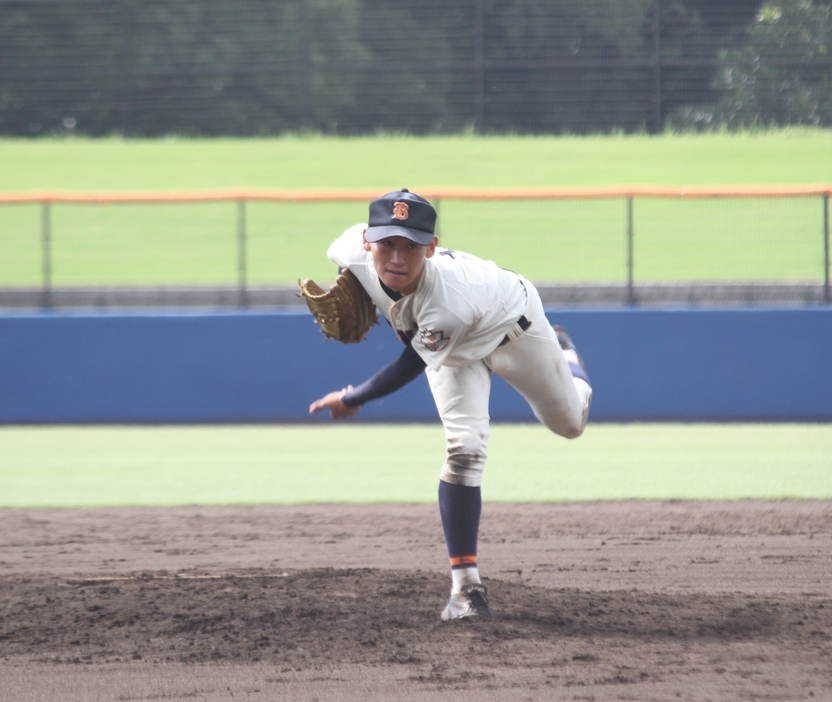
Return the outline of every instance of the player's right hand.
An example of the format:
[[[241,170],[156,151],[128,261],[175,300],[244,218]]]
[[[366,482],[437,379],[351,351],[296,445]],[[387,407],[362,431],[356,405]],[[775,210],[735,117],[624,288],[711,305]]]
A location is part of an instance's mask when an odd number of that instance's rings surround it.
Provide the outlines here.
[[[345,405],[342,400],[343,395],[354,388],[351,385],[341,390],[328,393],[327,395],[311,404],[309,410],[310,414],[315,414],[320,411],[329,408],[332,418],[348,418],[357,414],[360,410],[360,406],[350,407]]]

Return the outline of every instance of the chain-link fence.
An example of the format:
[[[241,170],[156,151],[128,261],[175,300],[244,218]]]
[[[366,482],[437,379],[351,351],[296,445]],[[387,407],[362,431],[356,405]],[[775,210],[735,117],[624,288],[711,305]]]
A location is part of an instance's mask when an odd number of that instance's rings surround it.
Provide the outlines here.
[[[574,133],[804,124],[832,126],[832,11],[828,0],[453,0],[76,0],[0,0],[0,134],[25,136],[60,133],[151,135],[267,135],[306,130],[343,134],[372,133],[379,130],[418,133]]]
[[[706,189],[620,188],[473,192],[448,189],[422,192],[437,206],[440,244],[498,262],[548,289],[549,302],[757,303],[761,302],[830,303],[830,241],[829,198],[832,186],[818,187]],[[324,255],[330,243],[347,227],[366,220],[366,203],[375,195],[370,192],[338,192],[300,193],[243,191],[219,193],[117,193],[92,195],[0,194],[0,306],[189,304],[229,305],[268,304],[301,304],[294,295],[298,278],[311,277],[323,284],[334,282],[335,267]]]

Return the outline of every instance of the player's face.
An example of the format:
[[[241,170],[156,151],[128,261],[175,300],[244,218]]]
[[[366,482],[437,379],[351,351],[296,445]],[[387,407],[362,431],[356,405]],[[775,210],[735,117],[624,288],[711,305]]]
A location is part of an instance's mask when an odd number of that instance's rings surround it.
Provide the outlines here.
[[[425,259],[433,256],[438,242],[436,236],[431,244],[423,246],[403,237],[393,236],[377,242],[369,243],[364,238],[364,250],[371,252],[375,270],[381,281],[389,288],[404,295],[408,295],[414,292],[417,287],[424,269]]]

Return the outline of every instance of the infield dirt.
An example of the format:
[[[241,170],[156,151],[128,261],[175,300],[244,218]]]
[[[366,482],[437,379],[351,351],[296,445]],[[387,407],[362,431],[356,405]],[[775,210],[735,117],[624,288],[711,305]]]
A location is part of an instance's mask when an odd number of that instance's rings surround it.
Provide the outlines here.
[[[479,558],[495,616],[491,621],[441,623],[439,616],[450,587],[441,528],[435,505],[332,505],[30,510],[0,510],[0,700],[324,700],[699,700],[779,700],[832,699],[832,503],[815,501],[743,502],[622,502],[551,504],[485,504]]]

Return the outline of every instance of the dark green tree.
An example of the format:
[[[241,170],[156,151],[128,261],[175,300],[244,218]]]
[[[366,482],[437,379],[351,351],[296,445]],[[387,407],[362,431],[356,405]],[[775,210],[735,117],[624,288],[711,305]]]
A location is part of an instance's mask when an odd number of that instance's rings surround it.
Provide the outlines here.
[[[832,6],[827,2],[814,2],[810,0],[774,0],[763,5],[747,32],[747,42],[741,49],[723,52],[722,57],[723,64],[714,81],[714,87],[722,94],[717,108],[719,118],[732,127],[766,127],[788,125],[832,125]]]

